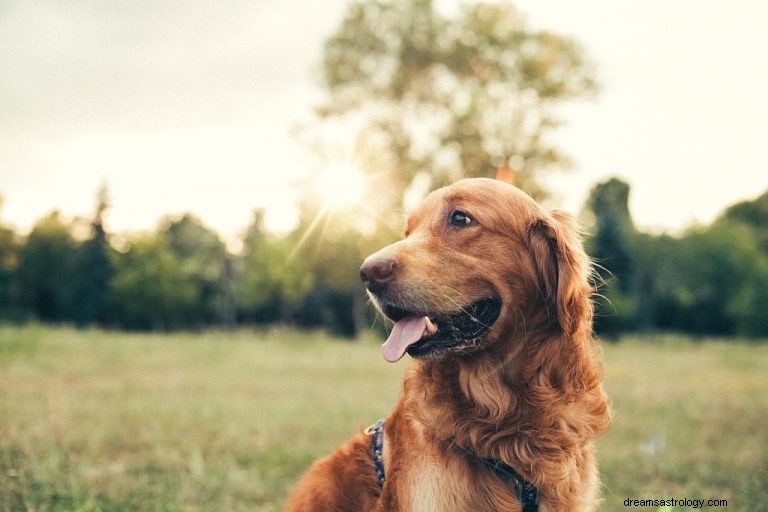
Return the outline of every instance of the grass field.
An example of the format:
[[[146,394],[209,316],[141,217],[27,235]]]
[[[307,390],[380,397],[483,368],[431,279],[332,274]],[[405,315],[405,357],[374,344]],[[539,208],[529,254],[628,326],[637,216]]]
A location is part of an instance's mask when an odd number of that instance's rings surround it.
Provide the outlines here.
[[[153,510],[175,511],[278,510],[284,496],[308,464],[365,425],[386,414],[396,400],[405,363],[390,366],[380,358],[374,341],[351,343],[311,334],[278,331],[267,333],[141,335],[33,327],[0,329],[0,510],[70,511]],[[605,347],[606,385],[615,406],[614,429],[599,442],[605,511],[625,511],[623,500],[674,498],[728,499],[728,511],[768,511],[768,345],[715,341],[699,343],[671,338],[650,340],[630,339]]]

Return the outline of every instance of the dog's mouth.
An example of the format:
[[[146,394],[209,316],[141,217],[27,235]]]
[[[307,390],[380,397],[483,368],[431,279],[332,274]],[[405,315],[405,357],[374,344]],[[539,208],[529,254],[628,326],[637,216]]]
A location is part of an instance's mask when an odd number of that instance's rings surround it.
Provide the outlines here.
[[[395,362],[402,358],[406,352],[414,358],[424,358],[450,351],[459,351],[474,346],[499,317],[501,309],[501,301],[494,297],[489,297],[474,302],[454,312],[428,313],[409,311],[387,304],[382,304],[382,311],[396,323],[382,348],[382,354],[387,361]]]

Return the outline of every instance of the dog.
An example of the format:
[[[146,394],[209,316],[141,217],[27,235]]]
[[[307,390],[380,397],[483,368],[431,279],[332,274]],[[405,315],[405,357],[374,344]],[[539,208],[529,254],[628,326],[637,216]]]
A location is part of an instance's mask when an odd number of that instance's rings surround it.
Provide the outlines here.
[[[432,192],[408,218],[404,238],[366,258],[360,272],[370,297],[380,311],[395,323],[381,353],[388,362],[396,361],[407,354],[414,360],[405,375],[401,399],[388,417],[311,467],[287,502],[286,512],[364,512],[593,511],[599,503],[599,485],[594,440],[611,426],[610,406],[602,387],[602,362],[592,329],[592,266],[582,246],[575,219],[560,211],[548,212],[516,187],[500,181],[478,178],[462,180]]]

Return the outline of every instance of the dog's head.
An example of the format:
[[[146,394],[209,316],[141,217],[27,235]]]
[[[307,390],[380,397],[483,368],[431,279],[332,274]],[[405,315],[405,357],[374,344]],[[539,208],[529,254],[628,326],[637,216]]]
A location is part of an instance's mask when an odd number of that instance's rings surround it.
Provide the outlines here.
[[[517,188],[499,181],[484,179],[467,179],[431,193],[408,218],[404,239],[384,248],[367,258],[361,268],[361,277],[377,307],[396,324],[382,350],[386,359],[394,362],[407,353],[416,358],[477,352],[508,338],[511,333],[533,330],[561,331],[568,335],[591,327],[591,288],[588,282],[589,262],[581,246],[575,224],[569,216],[560,212],[549,213]]]

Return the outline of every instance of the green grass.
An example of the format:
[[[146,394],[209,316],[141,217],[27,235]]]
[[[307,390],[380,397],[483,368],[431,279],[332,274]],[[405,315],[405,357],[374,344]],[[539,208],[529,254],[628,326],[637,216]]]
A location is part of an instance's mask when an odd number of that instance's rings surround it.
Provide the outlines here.
[[[320,335],[276,331],[265,333],[143,335],[35,327],[15,328],[0,328],[0,510],[169,510],[242,510],[275,511],[302,471],[317,457],[329,452],[340,442],[388,412],[396,401],[405,364],[388,365],[379,357],[376,342],[347,343]],[[628,339],[605,347],[606,385],[615,406],[614,428],[599,444],[605,511],[624,511],[623,499],[701,498],[729,500],[727,510],[752,511],[768,510],[768,392],[768,345],[715,341],[700,343],[670,338],[653,340]]]

